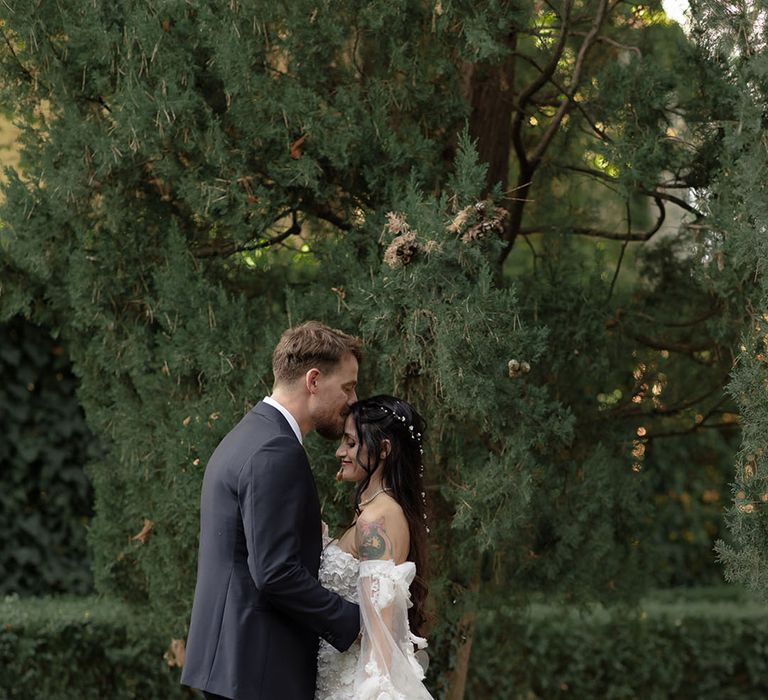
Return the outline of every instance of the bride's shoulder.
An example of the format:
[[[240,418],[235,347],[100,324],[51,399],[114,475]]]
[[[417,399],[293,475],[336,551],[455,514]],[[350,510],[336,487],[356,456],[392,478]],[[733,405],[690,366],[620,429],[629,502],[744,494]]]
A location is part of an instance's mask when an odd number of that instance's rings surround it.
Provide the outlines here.
[[[399,563],[407,556],[409,540],[409,534],[408,523],[402,508],[396,501],[387,494],[385,498],[377,499],[377,503],[371,503],[359,516],[355,524],[357,549],[361,559],[394,559]]]
[[[381,496],[364,508],[358,517],[357,524],[384,521],[385,526],[393,528],[404,527],[407,529],[408,525],[406,517],[400,504],[389,493],[383,493]]]

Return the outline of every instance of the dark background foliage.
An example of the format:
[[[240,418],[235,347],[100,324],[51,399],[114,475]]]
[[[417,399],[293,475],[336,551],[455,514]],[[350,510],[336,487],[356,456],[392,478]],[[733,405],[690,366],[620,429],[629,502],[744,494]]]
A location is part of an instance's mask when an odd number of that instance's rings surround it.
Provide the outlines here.
[[[86,543],[86,529],[93,514],[93,492],[83,467],[100,453],[97,441],[86,425],[75,391],[77,382],[63,346],[46,331],[17,317],[0,325],[0,424],[3,430],[0,445],[0,472],[2,479],[0,496],[0,594],[16,593],[29,596],[66,592],[83,594],[92,590],[91,558]]]

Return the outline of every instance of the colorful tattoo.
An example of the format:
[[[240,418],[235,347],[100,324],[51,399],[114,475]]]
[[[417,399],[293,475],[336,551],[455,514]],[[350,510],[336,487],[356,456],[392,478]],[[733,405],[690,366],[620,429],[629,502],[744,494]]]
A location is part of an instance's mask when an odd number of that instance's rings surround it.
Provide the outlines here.
[[[372,522],[358,521],[359,533],[358,555],[361,560],[371,560],[388,558],[391,555],[392,547],[384,528],[384,517]]]

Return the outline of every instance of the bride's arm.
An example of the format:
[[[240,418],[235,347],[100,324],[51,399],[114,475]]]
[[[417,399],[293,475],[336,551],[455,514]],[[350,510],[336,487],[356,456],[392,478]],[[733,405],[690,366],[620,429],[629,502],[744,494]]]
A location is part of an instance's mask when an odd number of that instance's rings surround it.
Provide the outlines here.
[[[403,523],[404,533],[395,519],[384,516],[366,518],[361,516],[356,527],[356,550],[361,561],[358,587],[361,615],[361,653],[355,682],[356,698],[363,700],[378,698],[382,692],[389,693],[392,698],[405,698],[412,700],[431,698],[421,683],[423,672],[413,656],[413,639],[408,624],[407,609],[410,605],[409,586],[415,574],[415,566],[410,562],[404,562],[409,542],[407,523]]]
[[[368,652],[369,660],[374,660],[380,670],[388,672],[391,665],[391,645],[395,608],[392,603],[383,607],[376,604],[381,602],[377,598],[381,585],[376,569],[362,563],[369,561],[391,561],[394,565],[396,548],[402,560],[403,540],[408,541],[409,535],[406,525],[404,534],[398,523],[389,523],[390,534],[387,530],[387,519],[383,516],[374,519],[367,519],[361,516],[356,525],[355,542],[358,555],[361,562],[361,573],[359,581],[360,600],[365,601],[366,611],[362,615],[363,621],[368,624],[362,624],[363,642],[363,649]]]

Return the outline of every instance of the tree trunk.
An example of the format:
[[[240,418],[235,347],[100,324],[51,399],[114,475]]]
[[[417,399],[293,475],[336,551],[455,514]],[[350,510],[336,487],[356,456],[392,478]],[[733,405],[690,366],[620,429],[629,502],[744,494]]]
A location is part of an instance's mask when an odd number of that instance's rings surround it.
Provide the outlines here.
[[[516,42],[516,33],[511,33],[508,39],[510,53],[503,62],[492,65],[470,65],[465,75],[465,91],[471,106],[471,113],[469,127],[470,136],[477,142],[477,148],[480,161],[487,163],[488,167],[484,195],[488,193],[496,183],[500,183],[502,190],[506,195],[509,176],[509,158],[511,150],[511,126],[515,103],[514,97],[515,63],[514,49]]]
[[[467,609],[460,621],[459,630],[461,637],[456,653],[456,664],[448,675],[449,685],[446,700],[463,700],[465,692],[473,639],[476,616],[474,606]],[[480,588],[480,576],[478,571],[473,579],[469,590],[475,600]]]

